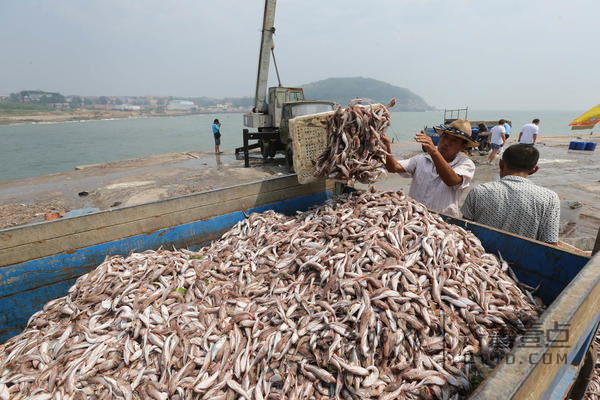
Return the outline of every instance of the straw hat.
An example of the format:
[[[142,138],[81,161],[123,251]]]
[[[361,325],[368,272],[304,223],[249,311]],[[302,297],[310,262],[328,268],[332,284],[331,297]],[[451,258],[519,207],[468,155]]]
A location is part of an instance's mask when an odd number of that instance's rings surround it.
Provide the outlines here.
[[[439,126],[432,128],[439,134],[446,133],[460,138],[467,141],[470,147],[475,147],[479,146],[479,143],[472,139],[471,126],[468,120],[457,119],[449,124],[443,124]]]

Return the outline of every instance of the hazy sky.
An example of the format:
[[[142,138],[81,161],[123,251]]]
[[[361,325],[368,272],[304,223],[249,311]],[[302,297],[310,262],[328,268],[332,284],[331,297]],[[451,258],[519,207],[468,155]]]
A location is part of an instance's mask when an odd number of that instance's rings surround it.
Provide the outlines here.
[[[586,109],[600,103],[600,0],[437,1],[421,0],[277,0],[275,51],[283,85],[297,85],[332,77],[369,77],[407,88],[422,96],[430,104],[439,108],[466,106],[475,109]],[[264,1],[260,0],[128,0],[0,0],[0,49],[0,95],[25,89],[59,91],[64,94],[101,95],[250,96],[254,94]],[[276,82],[273,71],[269,81]]]

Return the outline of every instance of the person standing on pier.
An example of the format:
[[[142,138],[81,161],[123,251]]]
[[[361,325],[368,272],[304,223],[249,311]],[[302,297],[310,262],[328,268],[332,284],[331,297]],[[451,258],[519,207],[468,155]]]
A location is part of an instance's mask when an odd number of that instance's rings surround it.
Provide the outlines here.
[[[214,119],[214,121],[212,125],[212,130],[214,138],[215,144],[215,153],[218,154],[222,153],[219,148],[220,144],[220,140],[221,136],[220,129],[221,124],[218,119]]]
[[[511,125],[509,123],[505,121],[504,125],[505,131],[506,140],[508,140],[510,136],[511,132]]]

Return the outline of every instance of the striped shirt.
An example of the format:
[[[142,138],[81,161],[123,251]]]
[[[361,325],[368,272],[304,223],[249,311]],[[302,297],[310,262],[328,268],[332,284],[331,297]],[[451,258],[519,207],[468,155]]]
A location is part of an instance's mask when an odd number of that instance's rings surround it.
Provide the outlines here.
[[[560,203],[558,195],[553,191],[534,184],[527,178],[509,175],[498,181],[484,183],[473,188],[469,193],[461,209],[464,217],[479,223],[526,237],[549,243],[556,243],[558,238],[560,211]]]
[[[475,167],[474,163],[468,158],[462,155],[457,155],[453,161],[449,163],[450,167],[459,175],[463,178],[460,184],[453,186],[449,186],[445,184],[439,175],[432,160],[431,155],[418,155],[406,160],[398,161],[406,172],[400,175],[413,178],[411,184],[408,195],[417,201],[422,203],[428,208],[432,210],[453,216],[459,217],[459,210],[458,206],[464,189],[468,187],[474,175]]]

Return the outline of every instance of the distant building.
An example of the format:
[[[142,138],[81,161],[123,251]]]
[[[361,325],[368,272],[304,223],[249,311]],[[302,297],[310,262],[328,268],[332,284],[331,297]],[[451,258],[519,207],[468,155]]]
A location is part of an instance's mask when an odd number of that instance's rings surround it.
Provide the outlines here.
[[[18,93],[14,93],[10,95],[11,101],[28,103],[47,104],[58,103],[62,103],[66,102],[66,98],[58,92],[48,92],[37,90],[24,90]]]
[[[45,94],[44,92],[29,92],[31,93],[24,94],[23,97],[23,102],[40,102],[41,98],[46,95]]]
[[[191,101],[181,100],[170,100],[167,106],[167,110],[178,111],[195,111],[199,108]]]
[[[137,111],[141,110],[141,106],[137,105],[126,104],[123,104],[119,105],[113,105],[112,108],[113,110],[128,111]]]
[[[48,109],[51,110],[62,110],[62,111],[71,109],[71,107],[69,103],[50,103],[52,104],[48,104]]]

